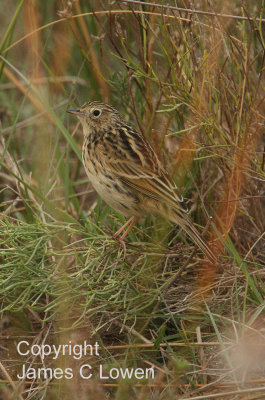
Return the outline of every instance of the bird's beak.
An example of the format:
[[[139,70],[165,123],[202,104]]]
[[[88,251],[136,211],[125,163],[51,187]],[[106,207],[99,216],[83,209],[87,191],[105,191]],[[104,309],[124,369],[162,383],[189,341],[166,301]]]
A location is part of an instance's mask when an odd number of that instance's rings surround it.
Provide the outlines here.
[[[81,109],[70,109],[66,111],[68,112],[67,113],[73,114],[78,116],[82,114],[83,113],[79,110]]]

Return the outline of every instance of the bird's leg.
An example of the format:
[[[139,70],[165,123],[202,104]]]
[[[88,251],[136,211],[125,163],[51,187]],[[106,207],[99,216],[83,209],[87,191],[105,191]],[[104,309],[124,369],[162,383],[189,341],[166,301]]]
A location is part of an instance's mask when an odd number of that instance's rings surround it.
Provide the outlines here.
[[[120,234],[129,223],[134,220],[134,216],[130,217],[128,221],[126,221],[124,225],[116,231],[114,235],[113,234],[113,239],[117,239]],[[129,231],[128,231],[127,233],[128,227],[125,233],[127,234],[124,236],[123,234],[122,237],[123,239],[127,235]],[[130,227],[131,225],[129,227],[130,229],[128,230],[130,230],[132,227],[130,228]],[[135,224],[132,225],[133,226]]]
[[[113,239],[117,240],[122,246],[124,251],[124,256],[126,253],[126,246],[124,240],[136,222],[138,220],[133,216],[127,220],[123,226],[115,232],[113,236]],[[121,237],[119,237],[120,233],[125,229],[127,225],[129,225],[125,232],[123,233]]]
[[[125,255],[126,253],[126,246],[124,240],[127,235],[133,227],[137,221],[137,220],[133,215],[113,236],[114,239],[117,240],[123,247]],[[129,225],[128,227],[122,235],[123,236],[119,237],[120,234],[129,223]]]
[[[121,237],[120,239],[122,242],[131,230],[137,221],[137,220],[134,216],[132,217],[128,220],[128,222],[131,221],[130,224],[126,230]]]
[[[133,216],[129,218],[129,219],[113,236],[113,238],[119,242],[123,247],[124,251],[124,254],[126,254],[126,246],[124,240],[127,235],[133,227],[137,221],[137,219]],[[119,236],[120,234],[124,229],[127,225],[129,225],[120,238]]]

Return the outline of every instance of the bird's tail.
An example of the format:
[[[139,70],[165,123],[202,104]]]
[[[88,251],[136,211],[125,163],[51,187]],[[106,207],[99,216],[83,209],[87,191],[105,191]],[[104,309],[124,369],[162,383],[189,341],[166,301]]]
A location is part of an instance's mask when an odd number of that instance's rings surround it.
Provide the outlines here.
[[[187,233],[192,240],[203,252],[212,263],[216,263],[217,260],[214,254],[199,233],[193,223],[189,217],[183,209],[179,208],[180,209],[173,207],[167,211],[167,215],[165,215],[168,219],[177,224]]]

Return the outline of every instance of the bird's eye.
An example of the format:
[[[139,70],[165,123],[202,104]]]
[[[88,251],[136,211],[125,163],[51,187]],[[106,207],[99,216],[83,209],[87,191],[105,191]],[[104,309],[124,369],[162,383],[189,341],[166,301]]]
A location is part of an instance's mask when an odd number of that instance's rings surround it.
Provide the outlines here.
[[[98,117],[101,113],[101,111],[97,109],[96,108],[93,112],[93,116]]]

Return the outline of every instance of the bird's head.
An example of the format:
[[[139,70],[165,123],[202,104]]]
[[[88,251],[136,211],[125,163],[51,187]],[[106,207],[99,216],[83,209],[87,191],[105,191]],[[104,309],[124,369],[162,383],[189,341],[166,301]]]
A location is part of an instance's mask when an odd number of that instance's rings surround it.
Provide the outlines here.
[[[83,126],[84,131],[84,135],[88,135],[92,132],[97,131],[105,131],[112,127],[116,125],[118,121],[122,119],[120,115],[117,110],[107,104],[96,101],[91,101],[84,104],[78,109],[71,109],[66,111],[69,113],[75,115],[78,117]]]

